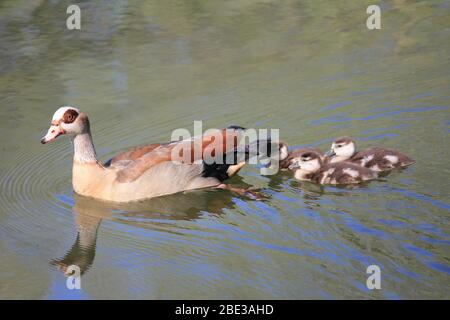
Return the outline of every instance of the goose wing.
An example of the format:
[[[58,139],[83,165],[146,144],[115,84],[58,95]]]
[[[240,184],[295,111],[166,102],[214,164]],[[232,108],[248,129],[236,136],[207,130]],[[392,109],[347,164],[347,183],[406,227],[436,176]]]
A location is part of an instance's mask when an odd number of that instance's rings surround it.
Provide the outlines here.
[[[215,157],[217,152],[221,153],[217,155],[224,155],[231,151],[236,150],[240,131],[228,129],[223,129],[217,134],[204,135],[190,139],[173,142],[166,144],[154,144],[125,152],[112,159],[111,164],[115,163],[128,161],[124,167],[117,172],[117,181],[121,183],[127,183],[132,182],[138,178],[146,171],[152,167],[163,162],[170,161],[174,161],[185,164],[191,164],[198,163],[198,160],[203,160],[206,150],[210,156]],[[195,152],[198,150],[202,152]]]
[[[146,154],[163,145],[159,143],[154,143],[142,146],[132,148],[126,151],[120,153],[106,162],[104,165],[106,167],[123,167],[140,158]]]

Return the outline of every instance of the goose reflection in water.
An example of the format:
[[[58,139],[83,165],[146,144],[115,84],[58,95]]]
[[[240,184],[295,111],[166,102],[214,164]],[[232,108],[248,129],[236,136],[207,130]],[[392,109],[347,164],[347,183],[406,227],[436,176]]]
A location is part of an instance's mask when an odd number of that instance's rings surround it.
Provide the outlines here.
[[[228,190],[204,189],[206,190],[195,190],[182,193],[154,198],[145,201],[126,204],[110,203],[89,198],[74,194],[74,203],[73,210],[77,235],[75,242],[63,257],[52,260],[49,264],[55,266],[67,276],[72,275],[71,265],[79,266],[81,275],[88,271],[95,259],[97,238],[101,223],[105,219],[141,228],[167,232],[176,233],[176,229],[170,221],[182,220],[189,221],[201,219],[204,212],[220,215],[224,214],[224,209],[231,209],[235,207],[233,199],[239,195]],[[252,198],[246,198],[249,202],[267,199],[260,193],[256,191],[252,193],[259,195],[256,199]],[[233,182],[244,188],[249,188],[239,177],[234,177]]]

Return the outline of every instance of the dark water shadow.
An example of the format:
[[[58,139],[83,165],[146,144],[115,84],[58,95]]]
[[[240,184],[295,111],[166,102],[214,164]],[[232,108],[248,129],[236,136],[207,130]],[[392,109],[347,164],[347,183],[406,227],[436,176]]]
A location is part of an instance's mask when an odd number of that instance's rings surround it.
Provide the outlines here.
[[[340,195],[344,196],[348,194],[344,190],[367,189],[372,181],[387,181],[383,179],[391,173],[387,172],[380,173],[378,179],[371,181],[366,181],[355,184],[341,185],[321,185],[317,183],[306,181],[301,181],[294,178],[294,173],[290,171],[281,171],[276,175],[270,176],[270,181],[268,182],[268,186],[272,191],[281,192],[288,187],[292,190],[302,191],[304,199],[318,199],[323,195],[331,192],[335,195]]]
[[[68,277],[69,266],[74,265],[78,266],[82,275],[87,272],[94,262],[96,251],[98,233],[101,224],[104,219],[140,228],[153,229],[160,231],[173,232],[169,228],[164,226],[164,222],[171,222],[171,227],[174,221],[191,221],[200,219],[206,214],[212,214],[223,215],[225,209],[231,209],[235,207],[234,198],[238,195],[228,190],[206,189],[159,197],[139,202],[121,204],[101,201],[74,194],[74,205],[72,209],[75,221],[77,235],[76,240],[63,257],[51,260],[50,264],[56,267]],[[246,186],[243,182],[236,179],[232,180],[241,186]]]

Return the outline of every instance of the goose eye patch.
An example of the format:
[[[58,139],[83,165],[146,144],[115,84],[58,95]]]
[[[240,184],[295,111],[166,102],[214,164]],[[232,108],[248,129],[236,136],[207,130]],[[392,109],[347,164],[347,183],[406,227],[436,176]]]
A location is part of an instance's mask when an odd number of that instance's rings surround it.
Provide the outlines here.
[[[70,109],[64,113],[62,120],[63,122],[69,124],[74,122],[78,115],[78,112],[74,110]]]

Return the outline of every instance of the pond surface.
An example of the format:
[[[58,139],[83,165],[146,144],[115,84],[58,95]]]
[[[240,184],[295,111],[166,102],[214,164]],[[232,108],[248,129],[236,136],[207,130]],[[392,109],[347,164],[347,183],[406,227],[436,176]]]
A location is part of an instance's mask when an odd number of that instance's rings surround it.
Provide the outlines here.
[[[372,2],[356,1],[182,1],[79,1],[82,13],[82,31],[70,31],[65,28],[66,10],[71,1],[1,1],[0,5],[0,262],[0,298],[68,299],[133,298],[163,299],[316,298],[325,299],[450,298],[449,160],[450,154],[450,1],[382,1],[382,30],[366,29],[366,8]],[[89,115],[97,152],[103,162],[126,148],[146,143],[168,141],[174,128],[193,129],[193,120],[203,120],[205,128],[222,128],[232,123],[251,128],[280,128],[281,138],[292,146],[312,145],[326,150],[334,137],[351,134],[362,148],[378,145],[399,149],[417,160],[416,165],[359,188],[320,187],[296,181],[290,173],[262,177],[257,166],[246,166],[229,184],[258,188],[270,199],[258,202],[223,190],[201,190],[163,197],[128,206],[109,205],[73,195],[71,183],[72,146],[67,136],[43,147],[39,142],[56,108],[65,105],[77,106]],[[80,265],[82,290],[68,290],[63,270],[70,264]],[[366,268],[373,263],[381,267],[382,290],[368,290]]]

